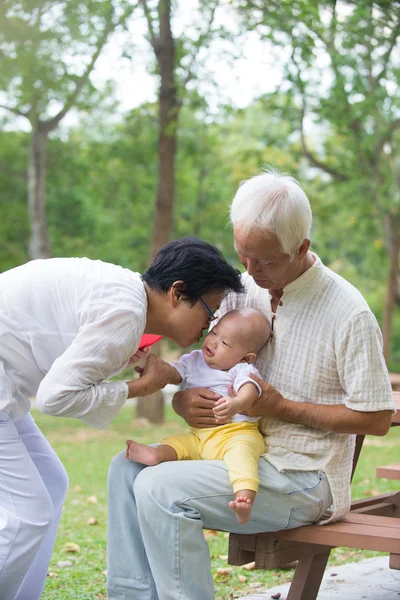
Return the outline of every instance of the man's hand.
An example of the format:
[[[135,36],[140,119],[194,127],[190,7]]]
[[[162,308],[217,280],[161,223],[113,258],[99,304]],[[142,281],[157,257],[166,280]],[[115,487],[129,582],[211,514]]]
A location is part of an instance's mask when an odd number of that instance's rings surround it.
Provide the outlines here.
[[[257,398],[251,407],[242,412],[248,416],[257,417],[271,417],[285,420],[284,417],[286,410],[287,400],[271,385],[264,380],[258,377],[254,373],[250,373],[250,377],[259,384],[262,391],[261,395]]]
[[[229,422],[229,418],[221,420],[215,418],[213,411],[216,402],[222,396],[204,388],[191,388],[193,389],[177,392],[174,396],[172,404],[175,412],[183,418],[191,427],[200,428],[206,428],[213,427],[224,424]]]

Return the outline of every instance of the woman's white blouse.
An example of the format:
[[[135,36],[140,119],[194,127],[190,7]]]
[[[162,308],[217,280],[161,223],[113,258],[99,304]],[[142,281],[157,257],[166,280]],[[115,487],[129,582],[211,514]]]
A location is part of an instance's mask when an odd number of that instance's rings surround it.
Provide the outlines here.
[[[85,258],[56,258],[30,262],[0,275],[0,410],[6,410],[15,421],[21,419],[30,409],[29,397],[35,396],[41,412],[58,416],[76,417],[95,427],[102,428],[111,422],[127,399],[129,386],[124,382],[105,381],[123,369],[138,347],[146,322],[147,298],[143,283],[139,274],[115,265]]]

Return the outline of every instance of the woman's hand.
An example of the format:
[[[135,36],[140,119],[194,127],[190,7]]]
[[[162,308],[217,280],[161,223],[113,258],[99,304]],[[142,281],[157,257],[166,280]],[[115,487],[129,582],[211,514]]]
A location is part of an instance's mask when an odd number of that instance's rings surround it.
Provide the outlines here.
[[[224,424],[229,422],[229,418],[225,419],[216,419],[213,413],[216,401],[220,399],[221,395],[213,392],[204,388],[194,388],[175,393],[172,403],[174,409],[191,427],[200,428],[206,428],[213,427]]]
[[[129,394],[128,397],[143,396],[150,395],[165,387],[169,383],[174,383],[177,377],[177,371],[170,365],[153,354],[149,354],[144,367],[135,367],[135,371],[139,374],[139,379],[135,381],[131,381],[127,382],[129,390]]]

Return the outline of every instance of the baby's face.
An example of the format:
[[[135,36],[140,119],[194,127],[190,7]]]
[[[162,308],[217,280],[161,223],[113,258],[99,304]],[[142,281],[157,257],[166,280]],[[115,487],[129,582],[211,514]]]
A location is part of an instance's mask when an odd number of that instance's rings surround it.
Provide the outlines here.
[[[238,318],[231,318],[227,316],[222,318],[205,337],[202,343],[202,350],[205,361],[211,368],[223,370],[228,370],[240,362],[246,353],[250,351],[250,343],[249,336],[243,334],[243,327],[238,327]]]

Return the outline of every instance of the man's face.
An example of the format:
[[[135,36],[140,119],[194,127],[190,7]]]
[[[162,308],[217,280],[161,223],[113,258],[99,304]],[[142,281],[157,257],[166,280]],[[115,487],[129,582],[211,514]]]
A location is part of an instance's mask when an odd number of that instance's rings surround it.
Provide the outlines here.
[[[237,226],[234,229],[234,234],[235,248],[241,262],[255,282],[259,287],[272,290],[281,290],[299,276],[299,261],[296,256],[292,261],[289,255],[284,253],[277,237],[274,233],[265,234],[259,231],[246,231]]]

